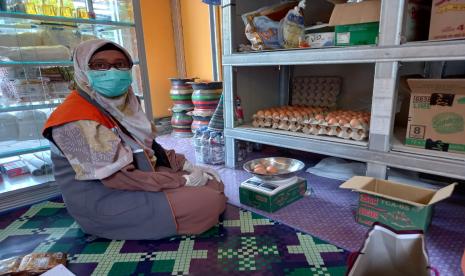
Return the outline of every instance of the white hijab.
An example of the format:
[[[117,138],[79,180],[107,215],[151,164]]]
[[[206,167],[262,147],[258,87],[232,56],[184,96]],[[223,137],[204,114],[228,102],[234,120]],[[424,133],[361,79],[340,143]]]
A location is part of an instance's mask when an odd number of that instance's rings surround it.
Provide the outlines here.
[[[90,69],[88,65],[91,58],[98,49],[108,44],[112,44],[122,51],[132,63],[132,59],[128,51],[121,46],[111,41],[102,39],[84,41],[76,47],[73,57],[74,63],[74,71],[75,81],[78,86],[95,100],[108,112],[136,138],[141,142],[149,149],[151,149],[153,139],[155,138],[155,128],[152,122],[148,119],[143,111],[141,106],[131,86],[127,93],[120,97],[114,98],[107,98],[94,91],[90,85],[86,73]]]

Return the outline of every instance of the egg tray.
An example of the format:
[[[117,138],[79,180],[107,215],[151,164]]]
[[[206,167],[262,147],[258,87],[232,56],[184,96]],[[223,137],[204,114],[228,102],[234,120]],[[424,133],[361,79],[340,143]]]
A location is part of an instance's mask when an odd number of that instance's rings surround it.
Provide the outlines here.
[[[255,127],[260,127],[277,128],[281,129],[285,128],[286,124],[290,122],[297,122],[300,124],[309,119],[326,110],[326,109],[318,107],[289,106],[283,106],[259,111],[253,115],[253,119],[252,122]]]
[[[336,107],[337,97],[341,91],[342,78],[338,77],[327,77],[305,76],[300,76],[298,77],[294,77],[292,81],[292,85],[291,102],[293,106],[298,105],[320,107],[330,107],[328,108]]]
[[[252,125],[258,128],[268,128],[277,129],[294,132],[300,132],[311,135],[321,135],[334,136],[345,139],[351,139],[359,141],[364,140],[368,137],[369,129],[369,120],[370,116],[368,112],[360,112],[339,110],[330,112],[316,108],[306,108],[307,112],[302,116],[302,111],[298,109],[300,116],[292,116],[295,114],[290,115],[289,111],[282,111],[280,112],[274,111],[270,117],[271,110],[258,112],[253,116]],[[276,116],[277,112],[281,116]]]

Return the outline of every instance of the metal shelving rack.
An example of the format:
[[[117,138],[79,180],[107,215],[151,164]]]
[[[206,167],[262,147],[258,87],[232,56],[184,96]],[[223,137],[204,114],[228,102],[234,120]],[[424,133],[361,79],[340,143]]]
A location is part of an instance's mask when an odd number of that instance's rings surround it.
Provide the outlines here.
[[[236,3],[244,0],[223,0],[223,48],[225,125],[226,165],[233,168],[236,164],[236,139],[255,142],[350,159],[367,163],[367,175],[385,179],[389,167],[428,173],[461,179],[465,179],[465,155],[417,149],[404,146],[394,135],[394,125],[399,69],[402,62],[425,62],[465,60],[465,40],[412,42],[401,44],[402,28],[405,0],[383,0],[381,9],[379,37],[378,45],[319,49],[302,49],[244,53],[237,53],[233,50],[237,45],[235,40],[236,26],[243,26],[238,13],[236,14]],[[238,81],[234,74],[237,68],[256,66],[280,66],[279,98],[281,104],[287,104],[289,80],[289,67],[296,65],[355,64],[359,63],[375,63],[369,142],[366,146],[346,143],[332,139],[317,139],[304,135],[297,135],[285,132],[273,132],[237,125],[234,120],[234,101],[237,91]],[[259,1],[263,6],[279,1]]]
[[[33,24],[46,24],[70,26],[75,26],[77,30],[92,31],[125,30],[132,29],[135,36],[130,41],[137,41],[136,50],[138,55],[137,59],[134,63],[139,66],[141,85],[143,94],[137,96],[143,100],[145,111],[150,120],[153,119],[151,104],[144,42],[140,9],[140,0],[127,0],[132,3],[134,14],[134,22],[101,20],[91,19],[70,18],[55,16],[36,15],[23,13],[0,11],[0,17],[4,22],[0,28],[26,29],[25,24],[21,25],[14,24],[19,20]],[[12,180],[15,186],[13,190],[5,189],[5,187],[0,187],[0,197],[1,199],[0,210],[3,210],[49,198],[54,195],[58,194],[57,188],[53,183],[53,176],[48,175],[33,181],[26,177],[19,177]],[[0,105],[0,113],[9,112],[18,112],[30,110],[45,109],[50,109],[55,107],[61,103],[62,99],[52,99],[54,100],[32,101],[22,103],[12,104]],[[32,143],[26,143],[25,146],[18,144],[18,146],[0,153],[0,158],[5,158],[30,153],[43,151],[51,149],[48,142],[37,138],[37,145],[32,145]],[[26,67],[72,66],[73,62],[68,60],[58,61],[28,61],[0,61],[0,67]],[[92,4],[92,0],[86,0],[90,12],[93,10]]]

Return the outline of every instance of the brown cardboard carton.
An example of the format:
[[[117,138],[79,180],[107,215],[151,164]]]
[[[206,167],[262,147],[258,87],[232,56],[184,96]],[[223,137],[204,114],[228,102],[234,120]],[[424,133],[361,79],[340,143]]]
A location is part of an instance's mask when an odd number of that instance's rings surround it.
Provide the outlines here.
[[[409,111],[409,117],[406,136],[406,145],[420,148],[461,153],[465,153],[465,79],[409,79],[408,83],[411,90],[411,95]]]
[[[402,230],[426,230],[431,222],[433,205],[438,202],[447,198],[451,195],[455,187],[456,183],[447,186],[439,190],[435,190],[377,179],[371,177],[355,176],[350,179],[341,185],[340,188],[353,190],[360,193],[357,215],[357,222],[370,226],[375,222],[380,222],[395,229]]]
[[[454,39],[461,38],[465,37],[465,0],[433,0],[432,3],[431,18],[429,36],[429,40]]]
[[[335,4],[329,23],[329,26],[345,25],[365,23],[372,22],[378,22],[380,17],[381,1],[379,0],[373,0],[365,1],[358,3],[344,3],[347,1],[331,0],[327,0]]]

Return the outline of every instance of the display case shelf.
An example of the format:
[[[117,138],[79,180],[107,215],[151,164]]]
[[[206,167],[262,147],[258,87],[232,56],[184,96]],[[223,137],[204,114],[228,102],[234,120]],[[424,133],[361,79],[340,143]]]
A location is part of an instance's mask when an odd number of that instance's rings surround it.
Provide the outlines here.
[[[6,158],[14,156],[42,151],[51,149],[48,140],[42,139],[35,139],[37,140],[16,141],[0,142],[0,158]]]
[[[9,112],[21,111],[32,110],[42,109],[53,108],[57,106],[61,103],[62,99],[58,100],[45,101],[35,102],[30,102],[21,104],[1,105],[0,106],[0,113]]]
[[[108,27],[116,28],[122,28],[135,27],[135,24],[132,22],[103,20],[89,19],[74,18],[68,17],[55,16],[37,15],[24,13],[14,12],[0,11],[0,18],[11,19],[10,22],[15,22],[15,19],[20,19],[32,21],[48,22],[61,23],[68,23],[74,24],[102,26],[101,29],[108,29]]]
[[[386,62],[391,61],[428,61],[465,60],[465,40],[457,40],[455,41],[432,41],[407,43],[399,46],[370,46],[338,47],[315,49],[303,49],[251,52],[235,53],[223,56],[223,65],[240,66],[283,65],[333,64],[356,63]]]
[[[67,60],[64,60],[60,61],[0,61],[0,67],[22,66],[33,66],[41,67],[62,66],[73,66],[73,61]],[[134,65],[139,65],[140,63],[137,59],[135,62],[134,60]]]
[[[73,62],[68,60],[64,60],[60,61],[0,61],[0,67],[22,66],[39,66],[43,67],[58,66],[73,66]]]

